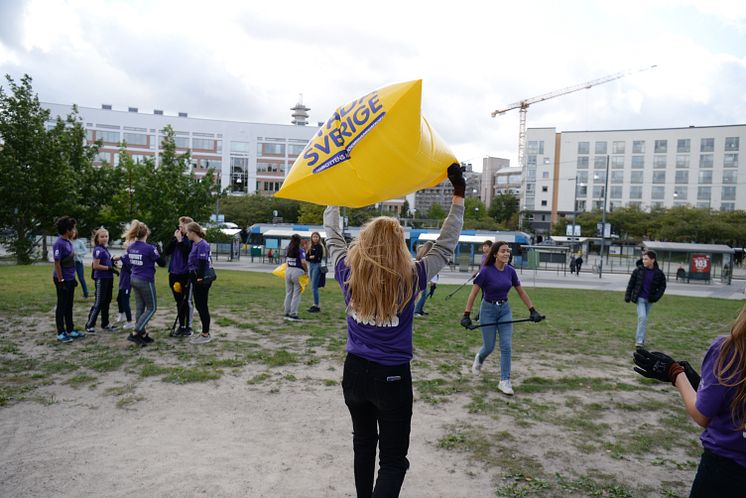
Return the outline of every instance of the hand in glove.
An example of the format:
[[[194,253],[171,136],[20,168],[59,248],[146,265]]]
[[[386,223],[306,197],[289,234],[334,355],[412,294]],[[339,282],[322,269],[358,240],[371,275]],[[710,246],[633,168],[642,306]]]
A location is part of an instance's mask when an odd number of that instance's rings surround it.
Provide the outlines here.
[[[432,298],[436,288],[436,284],[434,283],[433,282],[430,286],[429,291],[428,298]]]
[[[466,182],[463,175],[463,167],[457,163],[453,163],[448,167],[447,172],[448,178],[452,185],[454,189],[454,196],[465,197]]]
[[[460,324],[464,327],[468,329],[472,327],[472,321],[470,317],[470,312],[464,312],[464,314],[460,322]]]
[[[679,364],[684,369],[684,373],[695,391],[697,390],[701,379],[700,375],[694,369],[687,361],[680,361]]]
[[[660,352],[650,352],[639,346],[633,355],[636,366],[634,370],[645,377],[651,378],[665,382],[670,382],[675,385],[676,376],[685,369],[669,356]]]
[[[545,317],[545,316],[540,314],[534,307],[529,308],[530,313],[530,317],[529,317],[532,322],[539,322],[546,318]]]

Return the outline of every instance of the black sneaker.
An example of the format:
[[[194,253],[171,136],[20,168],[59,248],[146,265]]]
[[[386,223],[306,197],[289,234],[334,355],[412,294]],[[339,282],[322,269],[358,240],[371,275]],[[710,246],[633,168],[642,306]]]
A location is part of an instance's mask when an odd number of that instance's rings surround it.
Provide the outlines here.
[[[183,328],[180,334],[180,337],[189,337],[193,335],[193,331],[191,327],[187,327]]]
[[[136,344],[142,346],[146,343],[143,341],[143,337],[138,334],[128,334],[127,340]]]
[[[117,327],[112,325],[108,325],[104,327],[102,327],[102,330],[105,332],[115,332],[117,331]]]
[[[184,328],[180,326],[176,329],[172,329],[170,333],[169,334],[170,337],[179,337],[183,335]]]
[[[308,312],[313,313],[320,312],[320,307],[314,305],[307,309]]]
[[[149,344],[154,342],[154,339],[147,333],[141,336],[140,336],[143,343],[145,344]]]

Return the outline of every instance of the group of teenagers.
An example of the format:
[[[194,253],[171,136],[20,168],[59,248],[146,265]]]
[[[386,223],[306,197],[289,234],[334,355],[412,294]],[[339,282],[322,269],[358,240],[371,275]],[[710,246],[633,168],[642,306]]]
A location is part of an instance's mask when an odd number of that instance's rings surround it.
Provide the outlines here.
[[[175,337],[191,337],[190,343],[203,344],[211,341],[208,300],[210,288],[214,279],[210,245],[205,239],[205,233],[201,226],[188,217],[181,217],[173,236],[164,249],[148,242],[151,233],[146,224],[134,219],[124,229],[124,254],[114,257],[109,250],[109,232],[104,228],[95,229],[91,238],[92,277],[95,285],[94,301],[89,311],[84,330],[79,330],[74,326],[73,309],[77,273],[83,286],[85,281],[80,268],[85,245],[79,243],[76,220],[68,215],[57,219],[58,237],[53,246],[54,270],[52,275],[57,297],[55,315],[56,339],[64,344],[97,333],[96,325],[100,315],[100,331],[112,333],[128,330],[127,340],[139,346],[144,346],[154,341],[146,327],[158,309],[155,282],[156,266],[166,267],[165,256],[170,256],[168,265],[169,285],[176,303],[179,327],[174,323],[170,336]],[[119,312],[115,323],[109,322],[115,275],[119,277],[117,303]],[[193,307],[197,309],[202,327],[200,334],[192,334],[192,321]],[[130,303],[130,294],[135,296],[135,315],[133,319]],[[87,286],[83,291],[87,298]]]
[[[416,297],[425,292],[429,281],[451,260],[463,226],[465,182],[461,165],[451,164],[446,172],[454,190],[451,206],[437,240],[413,262],[400,221],[391,217],[377,217],[365,224],[349,244],[340,230],[339,206],[326,206],[323,217],[329,261],[346,305],[347,340],[342,383],[343,396],[351,418],[353,433],[353,469],[357,497],[398,497],[407,471],[413,402],[411,363],[413,355],[412,336]],[[634,354],[635,370],[644,376],[675,384],[692,419],[704,428],[701,439],[704,448],[690,497],[742,497],[746,488],[746,309],[745,305],[726,336],[715,339],[705,356],[700,375],[685,361],[675,361],[665,353],[645,351],[641,340]],[[513,288],[530,313],[530,320],[538,322],[544,318],[534,307],[510,261],[510,246],[503,241],[487,247],[484,262],[475,277],[460,324],[472,329],[471,313],[481,290],[479,318],[483,341],[471,367],[478,376],[499,335],[500,372],[499,390],[506,395],[514,394],[510,381],[513,317],[509,295]],[[285,319],[296,320],[300,291],[297,278],[322,261],[307,259],[298,236],[288,248],[286,278]],[[638,311],[657,297],[654,254],[647,254],[624,298],[638,303]],[[59,247],[55,245],[55,280],[58,290],[58,330],[63,331],[64,288],[73,275],[62,270],[71,267],[62,263],[69,253],[66,242],[72,235],[75,220],[68,220],[61,225]],[[133,330],[142,335],[149,316],[145,306],[154,302],[153,267],[143,284],[133,285],[138,303],[138,320]],[[183,233],[194,243],[186,263],[192,289],[198,289],[201,256],[191,257],[201,240],[200,231],[187,224]],[[133,245],[150,265],[161,258],[157,249],[131,243],[126,252],[131,255]],[[133,268],[132,281],[143,276]],[[314,292],[314,308],[319,309],[318,296]],[[69,317],[67,333],[73,332]],[[380,464],[376,476],[376,455]]]

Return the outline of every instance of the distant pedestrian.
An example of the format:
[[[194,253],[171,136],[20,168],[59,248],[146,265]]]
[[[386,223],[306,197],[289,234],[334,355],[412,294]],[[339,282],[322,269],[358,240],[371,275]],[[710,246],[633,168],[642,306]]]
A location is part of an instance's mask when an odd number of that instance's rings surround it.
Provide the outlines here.
[[[571,274],[575,273],[577,268],[576,261],[576,259],[574,255],[571,255],[570,258],[570,270]]]
[[[629,280],[625,294],[625,302],[633,302],[637,304],[637,326],[635,343],[637,347],[641,347],[645,344],[647,322],[653,303],[659,301],[666,289],[666,278],[664,273],[658,268],[655,251],[646,251],[642,258],[642,265],[636,267],[633,271]]]
[[[297,234],[293,234],[287,247],[286,258],[287,267],[285,277],[286,293],[284,303],[284,319],[292,321],[296,321],[300,320],[297,314],[301,299],[301,286],[299,281],[300,277],[307,273],[307,264],[305,260],[305,253],[301,245],[301,237]]]
[[[84,258],[87,251],[87,247],[84,241],[78,237],[78,232],[76,228],[72,241],[75,258],[75,267],[78,280],[82,289],[84,298],[88,298],[89,296],[87,285],[85,278]]]
[[[320,311],[319,285],[321,276],[321,268],[323,264],[323,260],[325,253],[324,247],[319,232],[313,232],[311,235],[311,245],[306,257],[308,263],[310,283],[312,288],[313,304],[307,311],[312,313]]]
[[[109,311],[112,298],[114,274],[119,272],[114,268],[114,263],[117,258],[113,258],[108,249],[109,231],[102,227],[93,232],[92,243],[94,247],[92,251],[92,260],[93,277],[95,285],[95,300],[90,310],[86,326],[86,334],[92,334],[96,332],[95,325],[100,312],[101,318],[101,329],[108,332],[115,332],[115,328],[109,324]]]
[[[65,343],[70,342],[74,339],[85,337],[85,334],[76,330],[73,321],[73,309],[74,291],[77,284],[75,280],[75,266],[73,245],[71,241],[76,231],[76,220],[68,216],[63,216],[57,220],[58,237],[53,246],[54,268],[52,276],[55,287],[57,299],[55,311],[55,319],[57,334],[57,340]]]
[[[576,276],[579,276],[581,271],[582,266],[584,261],[582,257],[582,253],[579,252],[576,258],[575,257]]]

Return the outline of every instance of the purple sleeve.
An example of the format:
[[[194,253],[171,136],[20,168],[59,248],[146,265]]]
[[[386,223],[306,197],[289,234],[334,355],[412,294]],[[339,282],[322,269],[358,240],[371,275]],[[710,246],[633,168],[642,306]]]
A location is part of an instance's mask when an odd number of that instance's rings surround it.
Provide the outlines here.
[[[512,286],[515,287],[519,287],[521,286],[521,282],[515,269],[511,267],[512,272],[511,277]]]
[[[416,270],[418,277],[418,289],[416,289],[416,292],[422,291],[426,288],[428,283],[427,274],[424,265],[421,260],[415,263]]]
[[[697,410],[705,416],[711,418],[718,414],[722,409],[725,402],[728,389],[720,384],[717,379],[714,372],[714,366],[720,351],[720,347],[724,337],[719,337],[712,344],[703,359],[700,384],[697,393],[696,405]]]
[[[486,272],[484,268],[481,268],[476,277],[474,280],[474,284],[478,285],[481,288],[483,288]]]

